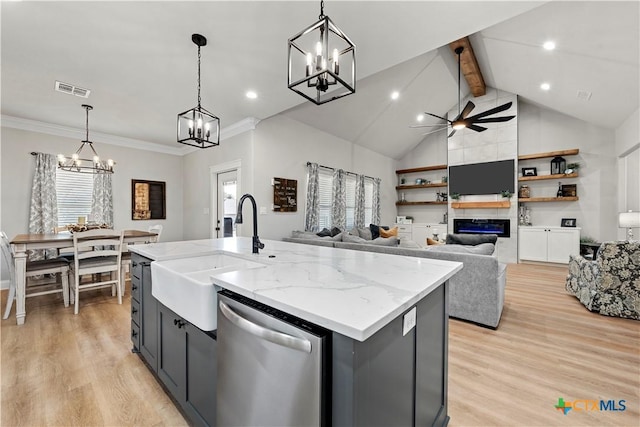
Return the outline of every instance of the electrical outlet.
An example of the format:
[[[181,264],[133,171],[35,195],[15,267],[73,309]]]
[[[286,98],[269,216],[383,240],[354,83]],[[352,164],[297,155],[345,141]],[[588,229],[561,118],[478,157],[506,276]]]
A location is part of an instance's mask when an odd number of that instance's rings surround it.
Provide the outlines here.
[[[413,307],[409,312],[404,315],[403,320],[403,337],[415,327],[416,323],[417,312],[416,307]]]

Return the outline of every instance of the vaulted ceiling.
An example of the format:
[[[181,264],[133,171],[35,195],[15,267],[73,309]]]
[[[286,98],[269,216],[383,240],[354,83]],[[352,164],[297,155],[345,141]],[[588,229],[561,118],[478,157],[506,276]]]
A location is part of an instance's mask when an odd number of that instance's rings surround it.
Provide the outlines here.
[[[409,128],[421,111],[445,114],[457,101],[457,65],[447,43],[469,34],[487,85],[514,93],[529,101],[613,129],[638,108],[639,78],[639,2],[538,2],[326,1],[325,12],[357,45],[357,93],[318,107],[286,88],[286,40],[318,18],[319,1],[148,2],[1,2],[2,70],[1,112],[4,125],[31,127],[43,122],[60,128],[83,129],[84,122],[83,102],[94,106],[90,120],[91,131],[153,144],[146,146],[181,153],[185,151],[175,141],[176,114],[196,105],[196,47],[191,41],[191,33],[203,33],[210,42],[202,50],[202,105],[221,117],[223,129],[250,117],[264,119],[280,113],[393,158],[400,158],[423,139],[422,131]],[[92,90],[87,100],[53,91],[56,80]],[[540,47],[546,39],[555,39],[558,48],[550,53]],[[247,89],[257,92],[255,101],[244,97]],[[543,80],[552,85],[546,93],[538,88]],[[592,93],[588,101],[577,96],[579,91]],[[400,93],[398,100],[390,100],[392,90]],[[469,90],[463,81],[463,96]]]

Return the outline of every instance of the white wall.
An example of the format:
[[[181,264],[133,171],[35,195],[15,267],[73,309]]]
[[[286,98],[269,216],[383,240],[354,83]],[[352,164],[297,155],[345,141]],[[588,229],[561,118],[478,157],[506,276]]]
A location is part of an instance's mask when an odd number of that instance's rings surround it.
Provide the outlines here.
[[[184,156],[184,184],[183,195],[184,217],[184,240],[207,239],[211,237],[212,224],[211,199],[211,167],[240,159],[241,165],[240,187],[237,191],[239,195],[253,192],[253,130],[227,139],[222,140],[219,146],[206,149],[200,149]],[[242,226],[238,226],[239,235],[244,235],[241,230]]]
[[[183,178],[181,157],[96,142],[95,148],[101,157],[114,159],[116,163],[113,179],[114,226],[119,229],[147,229],[150,225],[158,223],[164,225],[162,241],[174,241],[183,239],[183,213],[182,196]],[[75,152],[80,144],[80,140],[3,127],[1,131],[1,160],[2,210],[0,214],[0,225],[10,238],[17,234],[28,232],[28,225],[32,179],[35,165],[34,158],[31,151],[55,154]],[[142,220],[132,221],[131,216],[131,179],[166,181],[167,209],[167,220]]]
[[[587,236],[598,240],[615,240],[618,233],[617,226],[617,179],[616,144],[614,131],[582,121],[556,111],[538,107],[525,101],[521,101],[519,114],[519,155],[525,154],[579,148],[579,155],[565,157],[567,162],[580,162],[579,178],[560,180],[564,184],[576,183],[579,201],[569,202],[529,203],[532,213],[532,225],[559,226],[562,218],[576,218],[578,227],[582,228],[581,237]],[[533,197],[555,196],[559,182],[549,180],[533,182],[530,186]],[[550,159],[542,159],[538,161],[527,161],[526,166],[538,167],[539,173],[550,173]]]
[[[260,122],[254,132],[254,154],[256,159],[254,173],[253,193],[259,207],[266,207],[268,214],[259,216],[259,234],[261,238],[278,240],[291,234],[291,230],[304,230],[304,215],[306,195],[306,165],[308,161],[360,174],[381,178],[381,223],[392,224],[395,220],[395,183],[394,160],[281,115]],[[272,212],[271,207],[273,200],[273,188],[270,181],[275,177],[298,180],[298,208],[296,213]],[[243,235],[250,235],[251,229],[246,226]]]

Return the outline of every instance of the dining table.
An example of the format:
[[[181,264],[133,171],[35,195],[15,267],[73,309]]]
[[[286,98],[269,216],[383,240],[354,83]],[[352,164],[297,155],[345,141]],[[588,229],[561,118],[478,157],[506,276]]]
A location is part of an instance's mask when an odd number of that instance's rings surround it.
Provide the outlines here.
[[[18,325],[24,324],[26,319],[25,301],[26,293],[26,268],[29,251],[41,249],[60,249],[73,247],[73,234],[68,232],[63,233],[21,234],[16,235],[10,242],[13,250],[14,255],[16,290],[16,320]],[[146,243],[156,243],[158,234],[153,232],[138,230],[125,230],[123,240],[125,244]]]

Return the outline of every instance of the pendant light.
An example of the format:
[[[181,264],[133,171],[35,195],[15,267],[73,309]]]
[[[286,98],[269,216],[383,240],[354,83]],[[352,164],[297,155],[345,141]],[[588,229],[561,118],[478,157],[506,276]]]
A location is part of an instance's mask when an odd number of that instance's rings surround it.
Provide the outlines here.
[[[93,145],[93,142],[89,140],[89,130],[88,123],[89,111],[93,109],[92,105],[83,104],[82,106],[86,111],[86,136],[81,145],[75,153],[68,157],[58,153],[58,168],[64,170],[72,172],[94,174],[105,173],[109,174],[113,173],[113,167],[115,163],[111,158],[106,161],[101,161]],[[82,158],[82,151],[87,145],[93,154],[91,159]]]
[[[178,115],[177,132],[177,142],[180,143],[200,148],[207,148],[219,145],[220,131],[220,119],[216,116],[205,109],[201,105],[201,74],[200,70],[201,60],[201,47],[207,45],[207,39],[203,36],[199,34],[192,34],[192,42],[197,45],[198,59],[197,101],[197,106]]]
[[[355,46],[347,36],[333,23],[329,17],[324,15],[324,1],[321,1],[319,20],[303,30],[288,40],[288,88],[318,105],[355,93]]]

